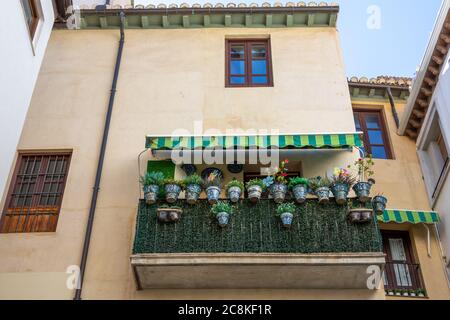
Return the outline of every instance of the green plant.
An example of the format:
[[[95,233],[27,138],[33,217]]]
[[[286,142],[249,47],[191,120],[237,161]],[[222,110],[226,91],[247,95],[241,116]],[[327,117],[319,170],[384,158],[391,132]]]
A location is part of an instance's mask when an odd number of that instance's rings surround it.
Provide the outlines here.
[[[201,185],[203,184],[203,180],[202,179],[199,175],[195,174],[194,174],[187,176],[184,180],[184,185]]]
[[[426,291],[423,289],[419,289],[415,291],[416,295],[419,295],[417,296],[421,295],[426,296]]]
[[[358,173],[360,183],[361,182],[363,182],[367,180],[374,175],[373,167],[375,163],[374,163],[372,155],[368,155],[367,158],[359,158],[354,164],[355,167]],[[350,166],[349,164],[348,169],[352,168],[351,164]]]
[[[225,212],[229,214],[232,214],[233,210],[233,208],[229,203],[222,201],[220,201],[218,202],[212,206],[211,211],[213,214],[217,215],[217,214]]]
[[[162,205],[157,208],[162,209],[177,209],[182,210],[182,208],[178,206],[172,206],[165,204]]]
[[[252,179],[246,183],[246,188],[248,189],[253,186],[260,186],[263,191],[266,187],[263,181],[264,180],[258,179]]]
[[[332,185],[341,184],[345,184],[349,186],[350,187],[354,184],[355,184],[357,179],[346,169],[340,168],[335,168],[333,174],[329,179]]]
[[[179,180],[171,179],[165,179],[164,181],[164,185],[177,185],[181,187],[183,190],[184,186],[184,182]]]
[[[233,180],[229,182],[226,186],[226,190],[227,190],[232,187],[236,187],[240,188],[241,192],[244,190],[244,186],[243,182],[240,181],[234,178]]]
[[[146,186],[153,185],[160,185],[163,183],[164,179],[164,175],[162,172],[156,171],[151,171],[153,172],[148,172],[144,175],[140,177],[140,181],[142,185]]]
[[[317,177],[309,179],[309,184],[310,188],[314,191],[320,188],[329,187],[330,187],[331,183],[328,179],[327,177],[323,178],[319,176],[320,177]]]
[[[222,180],[216,172],[212,172],[203,182],[203,185],[205,189],[209,188],[210,187],[219,187],[219,189],[222,185]]]
[[[285,213],[294,213],[296,210],[296,206],[292,203],[283,203],[279,205],[278,204],[277,210],[277,214],[280,215],[284,214]]]
[[[290,189],[294,189],[295,187],[299,185],[303,185],[307,187],[309,186],[309,180],[306,178],[298,177],[294,177],[289,180],[289,185],[288,185]]]

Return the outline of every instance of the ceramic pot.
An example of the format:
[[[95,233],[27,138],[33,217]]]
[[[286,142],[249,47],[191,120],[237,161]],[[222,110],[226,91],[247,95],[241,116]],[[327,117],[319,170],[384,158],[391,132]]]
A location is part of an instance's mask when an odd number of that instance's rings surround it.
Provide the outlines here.
[[[149,186],[144,186],[143,191],[144,189],[144,196],[146,203],[150,205],[156,203],[158,196],[159,190],[159,186],[157,185],[147,185]]]
[[[315,194],[318,198],[319,202],[319,204],[325,204],[329,203],[329,199],[330,189],[327,187],[323,187],[315,190]]]
[[[218,202],[220,196],[221,190],[220,188],[215,186],[211,186],[206,189],[206,193],[207,195],[208,201],[210,204],[214,204]]]
[[[292,193],[294,194],[295,199],[298,204],[301,204],[305,202],[307,197],[308,191],[307,186],[303,185],[297,185],[292,189]]]
[[[373,198],[372,202],[372,206],[374,210],[377,215],[382,215],[384,212],[386,208],[387,201],[388,201],[386,197],[381,196],[377,196]]]
[[[218,213],[216,216],[219,226],[223,228],[227,226],[229,223],[230,218],[230,214],[226,212],[221,212],[223,213]]]
[[[280,215],[281,221],[282,221],[282,225],[286,228],[290,228],[292,225],[293,218],[293,214],[291,213],[284,213]]]
[[[345,184],[334,184],[331,188],[331,190],[335,198],[336,203],[340,205],[343,205],[347,203],[347,199],[349,191],[349,185]]]
[[[359,182],[353,186],[353,189],[360,202],[365,203],[369,201],[370,199],[370,193],[372,185],[371,183],[367,182]]]
[[[275,202],[275,203],[279,204],[284,202],[286,194],[288,190],[288,189],[287,185],[279,183],[276,183],[271,186],[271,194]]]
[[[201,190],[201,186],[196,184],[190,184],[186,186],[186,202],[191,205],[193,205],[197,203],[202,189]]]
[[[180,193],[181,192],[181,188],[179,185],[173,184],[167,184],[165,185],[166,201],[169,203],[173,203],[177,201]]]
[[[242,191],[241,188],[237,187],[229,187],[227,191],[227,195],[231,202],[236,203],[240,200],[241,195]]]
[[[175,222],[179,221],[181,219],[182,209],[176,208],[158,208],[157,211],[157,217],[159,221],[164,223]]]
[[[251,186],[247,189],[248,195],[249,200],[253,203],[257,203],[261,197],[262,192],[262,188],[261,187],[257,185],[252,185],[254,186]]]

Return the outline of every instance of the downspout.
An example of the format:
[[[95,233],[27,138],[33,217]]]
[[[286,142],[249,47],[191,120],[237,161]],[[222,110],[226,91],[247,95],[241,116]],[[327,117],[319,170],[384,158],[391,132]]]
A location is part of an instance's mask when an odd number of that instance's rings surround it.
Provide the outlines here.
[[[393,96],[391,90],[390,86],[386,87],[386,88],[388,95],[388,96],[392,110],[393,115],[394,119],[397,129],[399,128],[399,119],[398,112],[397,112]]]
[[[95,183],[93,190],[90,207],[83,248],[80,266],[79,285],[75,293],[74,300],[81,300],[82,289],[88,255],[91,236],[98,197],[104,160],[108,137],[112,114],[115,96],[121,61],[124,42],[124,26],[125,16],[124,12],[120,12],[120,38],[113,78],[108,107],[106,116],[104,129],[98,162]]]

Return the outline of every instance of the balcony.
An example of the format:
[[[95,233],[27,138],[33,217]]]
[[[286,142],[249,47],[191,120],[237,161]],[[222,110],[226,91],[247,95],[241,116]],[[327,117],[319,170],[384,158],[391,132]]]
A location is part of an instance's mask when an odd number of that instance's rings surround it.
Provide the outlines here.
[[[367,267],[374,265],[384,268],[385,259],[382,251],[380,234],[375,219],[369,223],[355,225],[348,221],[346,208],[332,203],[328,205],[319,205],[316,200],[308,200],[306,204],[298,205],[298,212],[291,229],[287,230],[280,225],[279,218],[275,216],[276,204],[270,200],[262,200],[255,206],[244,200],[237,204],[230,225],[224,229],[220,228],[210,213],[210,206],[205,200],[194,206],[190,206],[179,201],[183,211],[181,220],[173,224],[163,224],[157,221],[156,213],[157,205],[149,206],[141,200],[139,204],[133,253],[131,260],[139,289],[158,288],[293,288],[323,289],[330,288],[367,289]]]

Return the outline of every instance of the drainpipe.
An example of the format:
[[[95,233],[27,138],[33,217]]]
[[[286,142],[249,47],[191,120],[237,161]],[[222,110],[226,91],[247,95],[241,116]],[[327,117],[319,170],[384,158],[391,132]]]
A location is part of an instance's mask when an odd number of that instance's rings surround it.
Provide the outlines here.
[[[112,84],[108,108],[106,116],[104,129],[98,162],[95,183],[93,190],[90,207],[83,248],[81,261],[80,265],[79,286],[75,293],[74,300],[81,300],[82,289],[88,255],[91,236],[99,191],[103,166],[109,131],[115,96],[121,61],[124,42],[124,26],[125,16],[124,12],[120,12],[120,38]]]
[[[386,88],[388,95],[388,96],[392,110],[393,115],[394,119],[397,129],[399,128],[399,117],[396,108],[393,96],[391,90],[390,86],[386,87]]]

